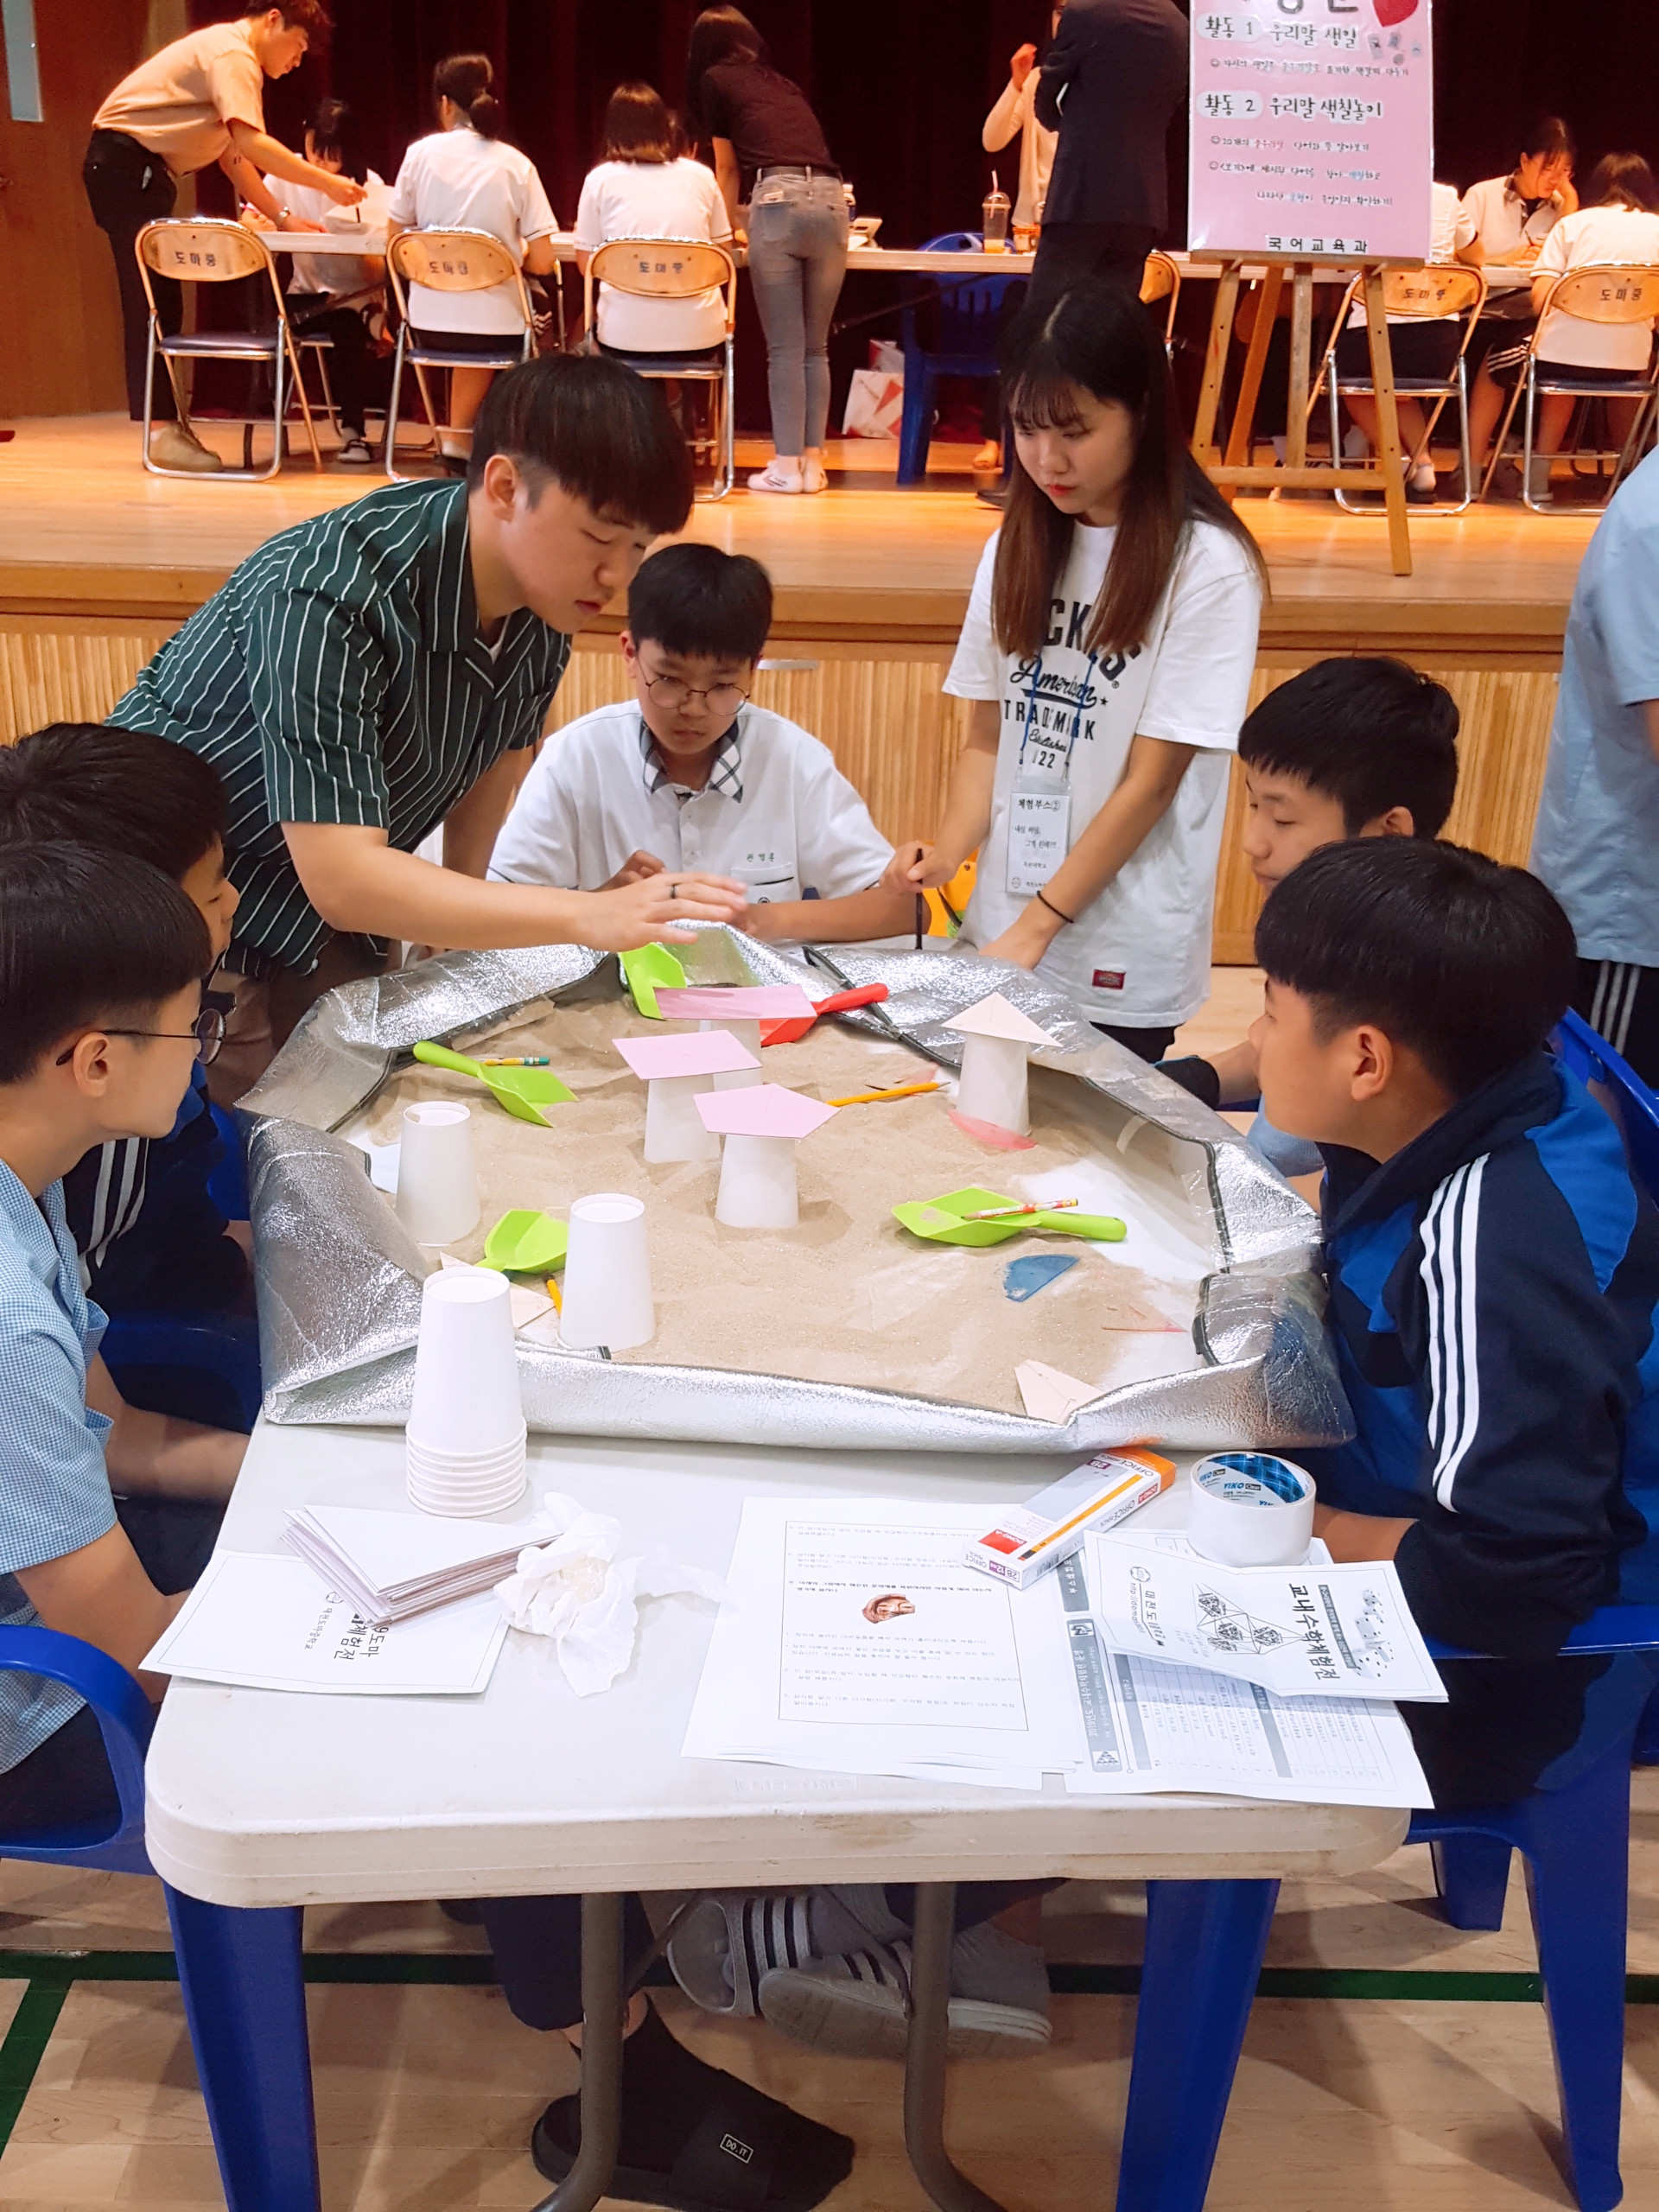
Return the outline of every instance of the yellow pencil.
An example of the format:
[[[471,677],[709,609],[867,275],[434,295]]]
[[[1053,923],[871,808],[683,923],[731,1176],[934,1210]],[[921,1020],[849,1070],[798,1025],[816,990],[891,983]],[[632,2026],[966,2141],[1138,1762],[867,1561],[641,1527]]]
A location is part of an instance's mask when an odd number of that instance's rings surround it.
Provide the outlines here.
[[[562,1298],[558,1286],[555,1280],[550,1276],[545,1280],[544,1287],[552,1301],[556,1311],[562,1312]]]
[[[1124,1491],[1146,1479],[1145,1470],[1122,1478],[1108,1490],[1097,1494],[1084,1510],[1017,1554],[1016,1563],[1023,1564],[1083,1522],[1093,1517]]]
[[[827,1100],[824,1103],[836,1107],[867,1103],[879,1103],[918,1094],[939,1090],[943,1086],[936,1080],[856,1093]]]

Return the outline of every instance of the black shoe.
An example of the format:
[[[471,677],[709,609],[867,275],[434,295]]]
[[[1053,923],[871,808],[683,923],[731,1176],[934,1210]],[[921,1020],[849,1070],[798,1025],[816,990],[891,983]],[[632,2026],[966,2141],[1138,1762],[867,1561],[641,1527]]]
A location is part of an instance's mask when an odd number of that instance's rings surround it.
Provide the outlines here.
[[[454,1923],[468,1926],[482,1926],[484,1917],[480,1904],[476,1900],[439,1899],[438,1904],[441,1912]]]
[[[983,486],[977,489],[975,496],[978,501],[999,511],[1006,510],[1008,499],[1008,492],[1005,486],[999,485],[992,486]]]

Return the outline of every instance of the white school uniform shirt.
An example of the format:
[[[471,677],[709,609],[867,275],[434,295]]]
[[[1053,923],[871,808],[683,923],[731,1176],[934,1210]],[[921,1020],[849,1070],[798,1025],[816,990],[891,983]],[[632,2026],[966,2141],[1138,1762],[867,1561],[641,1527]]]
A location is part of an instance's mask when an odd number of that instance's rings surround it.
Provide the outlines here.
[[[1010,807],[1017,773],[1037,773],[1052,785],[1069,753],[1069,846],[1073,846],[1121,780],[1135,734],[1198,747],[1169,809],[1096,900],[1060,931],[1036,971],[1071,997],[1083,1018],[1118,1027],[1158,1028],[1185,1021],[1209,995],[1211,912],[1230,773],[1255,658],[1261,593],[1247,550],[1217,525],[1193,523],[1144,647],[1133,655],[1092,655],[1083,643],[1115,540],[1116,528],[1074,524],[1071,550],[1053,593],[1052,628],[1036,659],[1001,652],[992,632],[991,607],[998,532],[986,543],[945,692],[1001,703],[1001,730],[990,822],[962,934],[969,944],[986,945],[1013,923],[1029,899],[1007,889]]]
[[[1659,214],[1618,206],[1584,207],[1560,220],[1550,232],[1534,265],[1533,276],[1559,276],[1577,268],[1602,263],[1659,264]],[[1651,322],[1600,324],[1554,309],[1545,317],[1537,338],[1540,358],[1559,363],[1640,373],[1649,365],[1653,334]]]
[[[333,230],[343,221],[354,227],[371,219],[364,210],[385,200],[388,190],[383,179],[371,168],[366,172],[365,201],[359,207],[344,210],[319,188],[291,183],[267,173],[263,181],[278,205],[294,217],[321,223]],[[291,257],[290,293],[302,296],[351,295],[368,289],[374,282],[369,257],[338,254],[315,255],[296,252]]]
[[[535,166],[519,149],[463,125],[416,140],[408,148],[392,191],[389,218],[402,227],[480,229],[501,239],[520,262],[527,242],[556,232],[557,224]],[[409,289],[410,321],[416,329],[517,335],[524,327],[515,284],[505,283],[481,292],[451,294],[411,283]]]
[[[1459,250],[1478,239],[1487,261],[1505,259],[1526,240],[1543,242],[1562,217],[1555,202],[1545,199],[1528,212],[1528,204],[1516,190],[1510,175],[1477,181],[1464,195],[1459,210],[1454,237],[1454,246]]]
[[[550,738],[532,767],[497,840],[488,873],[493,880],[589,891],[601,889],[636,849],[652,853],[672,870],[694,870],[733,878],[744,884],[753,904],[849,896],[874,886],[893,850],[877,831],[862,801],[822,743],[787,719],[750,704],[741,710],[717,754],[707,787],[687,795],[670,780],[634,701],[597,709]]]
[[[582,186],[575,229],[576,244],[589,252],[611,239],[628,237],[729,241],[733,233],[724,200],[713,173],[701,162],[683,158],[671,162],[605,162],[590,171]],[[622,352],[686,352],[721,345],[725,336],[723,296],[717,286],[685,300],[660,301],[639,297],[600,284],[595,308],[599,341]]]

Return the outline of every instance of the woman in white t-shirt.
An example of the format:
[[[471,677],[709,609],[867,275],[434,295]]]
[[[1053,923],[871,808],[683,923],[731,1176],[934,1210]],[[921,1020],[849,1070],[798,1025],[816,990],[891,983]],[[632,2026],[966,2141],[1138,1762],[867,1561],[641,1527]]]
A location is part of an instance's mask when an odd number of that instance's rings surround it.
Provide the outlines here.
[[[500,138],[501,111],[491,91],[494,73],[487,55],[475,54],[448,56],[434,71],[434,93],[440,130],[408,147],[395,184],[389,211],[389,238],[409,228],[480,228],[499,237],[528,271],[550,274],[557,264],[551,238],[558,226],[533,162]],[[457,353],[498,353],[524,329],[516,285],[507,283],[480,292],[447,292],[410,284],[408,304],[413,334],[419,343]],[[463,460],[470,448],[470,428],[495,371],[467,368],[450,371],[449,426],[440,440],[446,460]]]
[[[1018,459],[1003,525],[984,549],[945,691],[976,702],[936,844],[912,847],[911,880],[938,887],[980,847],[976,885],[962,932],[967,944],[1039,972],[1071,998],[1082,1017],[1153,1062],[1208,994],[1211,909],[1230,772],[1254,665],[1265,570],[1255,543],[1186,452],[1169,365],[1155,327],[1130,293],[1091,279],[1035,320],[1025,315],[1011,331],[1003,364]]]
[[[1567,370],[1577,382],[1614,383],[1645,372],[1652,358],[1653,327],[1650,322],[1599,323],[1555,309],[1543,315],[1545,303],[1557,279],[1578,268],[1610,264],[1659,266],[1659,186],[1647,161],[1637,153],[1606,155],[1593,171],[1581,207],[1554,225],[1533,264],[1533,312],[1543,316],[1536,342],[1540,369]],[[1548,456],[1558,452],[1577,402],[1571,395],[1541,397],[1535,437],[1535,452]],[[1614,442],[1628,436],[1639,401],[1607,400]],[[1538,463],[1547,483],[1548,461]]]
[[[575,226],[579,264],[584,272],[594,251],[612,239],[636,238],[729,243],[733,233],[726,205],[713,172],[697,161],[678,156],[678,135],[663,99],[652,86],[637,80],[617,86],[607,105],[604,127],[604,157],[583,181]],[[725,337],[725,307],[718,287],[683,300],[652,300],[608,289],[601,283],[596,299],[596,336],[601,350],[624,354],[692,353],[721,346]]]

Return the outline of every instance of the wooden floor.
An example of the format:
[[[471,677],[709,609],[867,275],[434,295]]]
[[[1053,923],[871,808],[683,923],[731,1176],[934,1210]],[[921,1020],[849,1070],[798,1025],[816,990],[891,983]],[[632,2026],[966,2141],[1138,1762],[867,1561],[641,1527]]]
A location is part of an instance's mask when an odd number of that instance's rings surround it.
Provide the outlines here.
[[[0,611],[177,616],[200,602],[237,561],[276,531],[383,483],[379,472],[329,467],[320,478],[296,460],[270,485],[153,479],[140,468],[135,428],[118,416],[26,419],[0,453]],[[1555,658],[1574,573],[1595,519],[1589,511],[1536,516],[1513,504],[1475,509],[1459,519],[1418,514],[1413,523],[1415,574],[1402,580],[1389,574],[1382,525],[1344,514],[1324,497],[1240,502],[1269,558],[1274,590],[1262,638],[1269,650],[1336,649],[1359,638],[1401,652],[1486,650]],[[696,508],[690,534],[765,560],[778,583],[780,626],[794,635],[953,639],[978,554],[996,518],[972,497],[968,447],[936,447],[928,485],[900,492],[893,483],[894,446],[871,440],[832,447],[830,496],[793,499],[737,492],[726,502]],[[240,434],[229,425],[203,424],[204,435],[232,458]],[[762,462],[768,448],[758,442],[740,454],[744,467]]]
[[[1268,1968],[1314,1968],[1320,1994],[1257,1999],[1210,2195],[1209,2212],[1542,2212],[1572,2203],[1557,2169],[1556,2104],[1543,2015],[1515,1980],[1535,1964],[1519,1878],[1499,1935],[1452,1931],[1433,1910],[1427,1851],[1417,1848],[1352,1881],[1286,1885],[1269,1948]],[[222,2202],[175,1984],[115,1979],[122,1954],[150,1953],[149,1971],[166,1967],[167,1925],[156,1883],[4,1863],[0,1878],[0,2033],[30,1999],[0,2053],[0,2116],[11,2112],[14,2085],[29,2083],[0,2164],[0,2199],[8,2212],[80,2212],[103,2206],[187,2212]],[[543,2194],[524,2147],[540,2104],[575,2088],[575,2067],[560,2041],[518,2027],[493,1987],[444,1986],[420,1978],[482,1945],[429,1906],[313,1910],[306,1921],[308,1948],[334,1955],[329,1982],[309,1992],[326,2212],[462,2212],[462,2207],[529,2208]],[[1117,1994],[1066,1994],[1054,1999],[1055,2042],[1041,2060],[954,2069],[949,2134],[963,2169],[1015,2212],[1103,2212],[1110,2201],[1133,2029],[1133,2000]],[[925,2212],[903,2160],[897,2067],[812,2056],[768,2032],[709,2021],[674,1993],[660,1999],[673,2025],[706,2056],[854,2136],[859,2159],[830,2212]],[[1133,1964],[1141,1952],[1139,1891],[1074,1885],[1049,1898],[1044,1931],[1051,1963]],[[1624,2170],[1630,2212],[1659,2203],[1659,2003],[1628,2008]],[[1637,1777],[1630,1912],[1632,1974],[1659,1976],[1659,1771]],[[73,1978],[31,2081],[25,2051],[53,1998],[50,1972],[15,1955],[79,1953]]]

